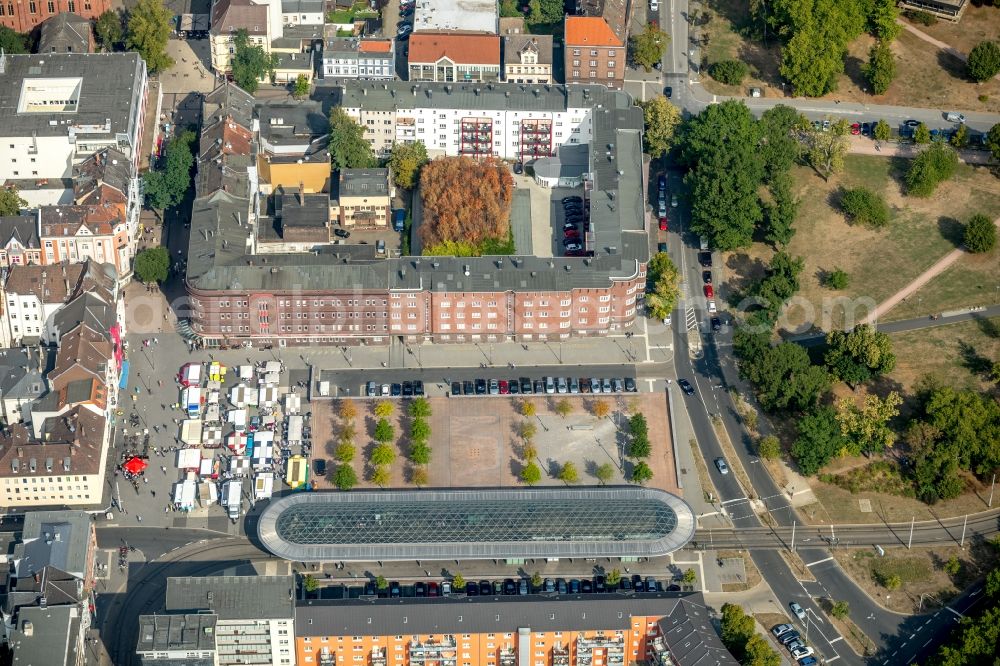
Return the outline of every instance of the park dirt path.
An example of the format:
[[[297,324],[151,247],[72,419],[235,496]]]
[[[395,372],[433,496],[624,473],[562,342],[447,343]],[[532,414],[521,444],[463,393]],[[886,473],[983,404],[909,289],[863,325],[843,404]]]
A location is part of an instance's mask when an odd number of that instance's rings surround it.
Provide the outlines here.
[[[963,248],[956,248],[941,258],[907,285],[881,303],[861,322],[868,325],[877,321],[894,307],[946,270],[968,251]],[[1000,218],[996,218],[993,223],[1000,228]]]

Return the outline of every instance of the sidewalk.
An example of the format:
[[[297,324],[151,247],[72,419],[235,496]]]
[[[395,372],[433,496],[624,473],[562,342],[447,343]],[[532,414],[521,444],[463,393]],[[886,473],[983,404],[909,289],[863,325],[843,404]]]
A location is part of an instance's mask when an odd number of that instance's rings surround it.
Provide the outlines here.
[[[860,154],[887,157],[900,157],[906,159],[914,158],[931,144],[922,144],[887,142],[877,142],[867,137],[852,134],[849,138],[849,153],[854,154]],[[994,165],[999,163],[989,151],[963,149],[957,151],[960,161],[968,164],[979,165]]]

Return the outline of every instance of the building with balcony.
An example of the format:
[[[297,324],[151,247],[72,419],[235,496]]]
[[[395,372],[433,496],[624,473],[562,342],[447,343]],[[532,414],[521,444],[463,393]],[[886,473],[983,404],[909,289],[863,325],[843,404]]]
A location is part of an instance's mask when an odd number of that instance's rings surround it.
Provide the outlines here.
[[[215,626],[216,666],[239,666],[253,664],[272,666],[295,666],[294,627],[294,605],[295,581],[293,576],[213,576],[209,577],[172,577],[167,579],[165,613],[184,615],[197,613],[214,614],[217,619]]]
[[[637,301],[645,286],[645,265],[649,255],[641,173],[643,115],[627,95],[598,86],[532,86],[512,84],[449,84],[394,82],[355,82],[336,92],[334,101],[363,126],[376,152],[392,146],[399,132],[424,142],[431,155],[486,154],[486,125],[490,124],[493,157],[514,160],[540,156],[546,143],[552,151],[563,145],[606,146],[590,150],[584,190],[591,204],[591,230],[583,242],[591,257],[539,258],[527,250],[510,257],[376,257],[372,245],[317,245],[307,251],[260,252],[273,221],[262,207],[270,194],[252,161],[234,155],[227,161],[199,160],[186,281],[192,307],[185,334],[209,346],[251,341],[260,344],[387,344],[393,335],[409,341],[466,342],[512,340],[561,340],[576,336],[599,336],[628,328],[635,320]],[[203,118],[232,117],[234,123],[255,129],[254,147],[270,122],[263,119],[267,106],[226,85],[206,95]]]
[[[409,40],[408,68],[410,81],[457,82],[494,82],[499,80],[501,75],[500,54],[500,39],[496,34],[429,33],[414,33]]]
[[[301,601],[296,608],[295,635],[298,664],[355,663],[370,666],[510,666],[529,664],[547,666],[613,666],[650,661],[658,666],[735,666],[739,663],[728,653],[712,627],[710,614],[699,593],[666,593],[611,595],[591,595],[587,600],[579,597],[510,597],[466,598],[460,594],[451,598],[375,600]]]

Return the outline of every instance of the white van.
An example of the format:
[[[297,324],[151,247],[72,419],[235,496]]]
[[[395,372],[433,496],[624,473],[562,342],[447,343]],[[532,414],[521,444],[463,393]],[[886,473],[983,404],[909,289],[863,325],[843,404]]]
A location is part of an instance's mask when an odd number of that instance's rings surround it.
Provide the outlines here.
[[[658,2],[658,0],[650,0],[650,10],[654,12],[658,12],[659,7]]]

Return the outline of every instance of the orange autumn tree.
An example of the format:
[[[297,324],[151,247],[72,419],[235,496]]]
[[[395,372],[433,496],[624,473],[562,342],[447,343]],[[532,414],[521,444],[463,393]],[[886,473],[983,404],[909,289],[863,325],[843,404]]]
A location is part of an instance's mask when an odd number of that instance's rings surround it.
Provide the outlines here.
[[[501,161],[491,158],[476,160],[463,156],[438,158],[426,165],[421,172],[420,187],[423,216],[418,232],[426,255],[441,254],[472,256],[482,254],[483,245],[494,241],[506,241],[510,232],[509,219],[514,183],[508,167]]]

